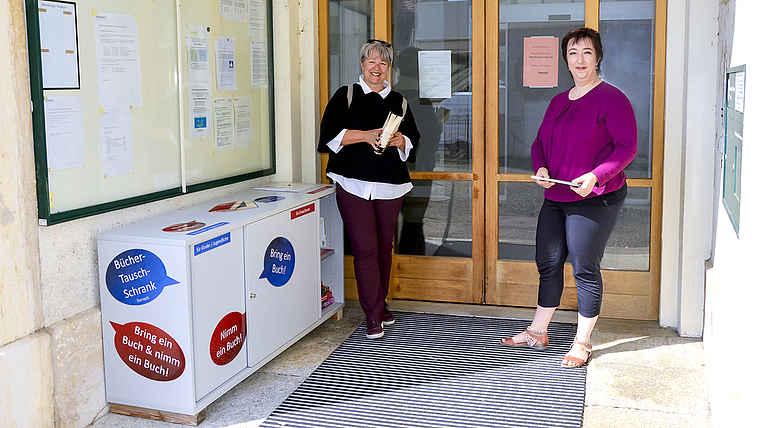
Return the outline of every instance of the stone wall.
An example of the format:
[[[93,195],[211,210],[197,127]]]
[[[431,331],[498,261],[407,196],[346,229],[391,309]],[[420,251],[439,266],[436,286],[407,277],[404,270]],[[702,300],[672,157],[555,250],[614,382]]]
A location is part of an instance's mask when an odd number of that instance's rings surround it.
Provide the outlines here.
[[[37,236],[35,176],[26,44],[26,31],[23,0],[0,1],[0,46],[5,46],[0,51],[0,129],[4,130],[0,142],[0,374],[0,427],[53,427],[54,415],[50,342],[48,333],[40,330],[43,326],[39,255]]]

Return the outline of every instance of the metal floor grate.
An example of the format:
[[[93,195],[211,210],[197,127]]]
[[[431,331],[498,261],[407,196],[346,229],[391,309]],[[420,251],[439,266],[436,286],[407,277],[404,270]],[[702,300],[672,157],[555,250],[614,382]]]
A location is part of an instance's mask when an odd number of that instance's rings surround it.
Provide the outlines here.
[[[520,320],[395,312],[397,323],[387,327],[383,338],[372,340],[366,339],[364,323],[320,365],[268,418],[260,427],[357,428],[380,428],[413,427],[422,428],[581,427],[585,393],[586,368],[566,369],[559,366],[561,359],[569,349],[575,333],[575,324],[553,323],[549,326],[550,345],[544,350],[504,347],[498,339],[516,334],[525,329],[530,322]]]

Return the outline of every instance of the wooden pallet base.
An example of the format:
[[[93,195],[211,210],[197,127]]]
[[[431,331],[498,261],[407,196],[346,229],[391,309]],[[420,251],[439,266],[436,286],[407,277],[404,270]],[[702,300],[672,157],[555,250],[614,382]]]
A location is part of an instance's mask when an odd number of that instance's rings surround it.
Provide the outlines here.
[[[206,409],[204,409],[194,416],[143,408],[120,404],[110,403],[110,409],[112,413],[161,421],[175,423],[192,426],[197,426],[205,420],[207,413]]]
[[[341,308],[334,314],[329,318],[332,320],[338,321],[342,319],[343,315],[343,308]]]

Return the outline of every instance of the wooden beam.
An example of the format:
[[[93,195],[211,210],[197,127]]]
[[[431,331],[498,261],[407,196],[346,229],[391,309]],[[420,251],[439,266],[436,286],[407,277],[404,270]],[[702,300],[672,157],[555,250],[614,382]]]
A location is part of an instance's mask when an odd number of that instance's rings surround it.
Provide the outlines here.
[[[659,315],[660,278],[661,272],[663,192],[664,132],[665,88],[666,54],[667,13],[667,0],[656,0],[655,24],[653,102],[652,143],[652,178],[650,244],[650,294],[649,317],[656,320]]]
[[[176,413],[132,406],[114,403],[110,403],[110,410],[112,413],[135,417],[159,421],[175,423],[192,426],[197,426],[205,420],[207,413],[206,409],[201,410],[197,415],[187,415]]]
[[[486,89],[489,76],[493,72],[491,64],[498,59],[498,41],[498,37],[486,37],[488,33],[487,23],[480,17],[488,15],[489,11],[495,7],[497,11],[499,2],[490,0],[473,0],[472,5],[472,72],[471,76],[472,98],[472,142],[471,146],[472,156],[472,257],[471,294],[470,301],[474,303],[484,303],[485,296],[487,248],[490,239],[485,226],[487,217],[488,185],[486,181],[486,163],[490,153],[487,146],[489,139],[487,133],[491,126],[489,121],[492,116],[490,99]],[[496,43],[496,58],[489,58],[489,52],[492,44]],[[477,76],[486,76],[485,80]]]
[[[599,6],[600,0],[586,0],[585,5],[585,25],[596,30],[600,29],[599,28]]]
[[[318,5],[318,27],[319,71],[319,81],[320,119],[330,98],[329,77],[329,5],[328,0],[319,0]],[[321,154],[320,157],[321,183],[328,183],[329,181],[326,176],[326,168],[329,154]],[[319,130],[319,123],[316,128]]]

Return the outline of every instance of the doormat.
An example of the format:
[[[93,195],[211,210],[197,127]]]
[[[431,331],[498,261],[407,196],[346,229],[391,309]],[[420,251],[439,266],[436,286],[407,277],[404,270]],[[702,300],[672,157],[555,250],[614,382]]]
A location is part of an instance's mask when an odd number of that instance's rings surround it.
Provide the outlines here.
[[[549,326],[550,345],[543,351],[530,348],[513,348],[500,345],[499,340],[519,333],[529,325],[529,321],[478,317],[396,312],[396,323],[385,328],[385,336],[374,340],[366,339],[364,323],[324,361],[265,421],[260,427],[347,428],[382,428],[413,427],[422,428],[581,427],[585,397],[586,367],[575,369],[560,368],[560,361],[570,348],[575,332],[575,324],[553,323]]]

